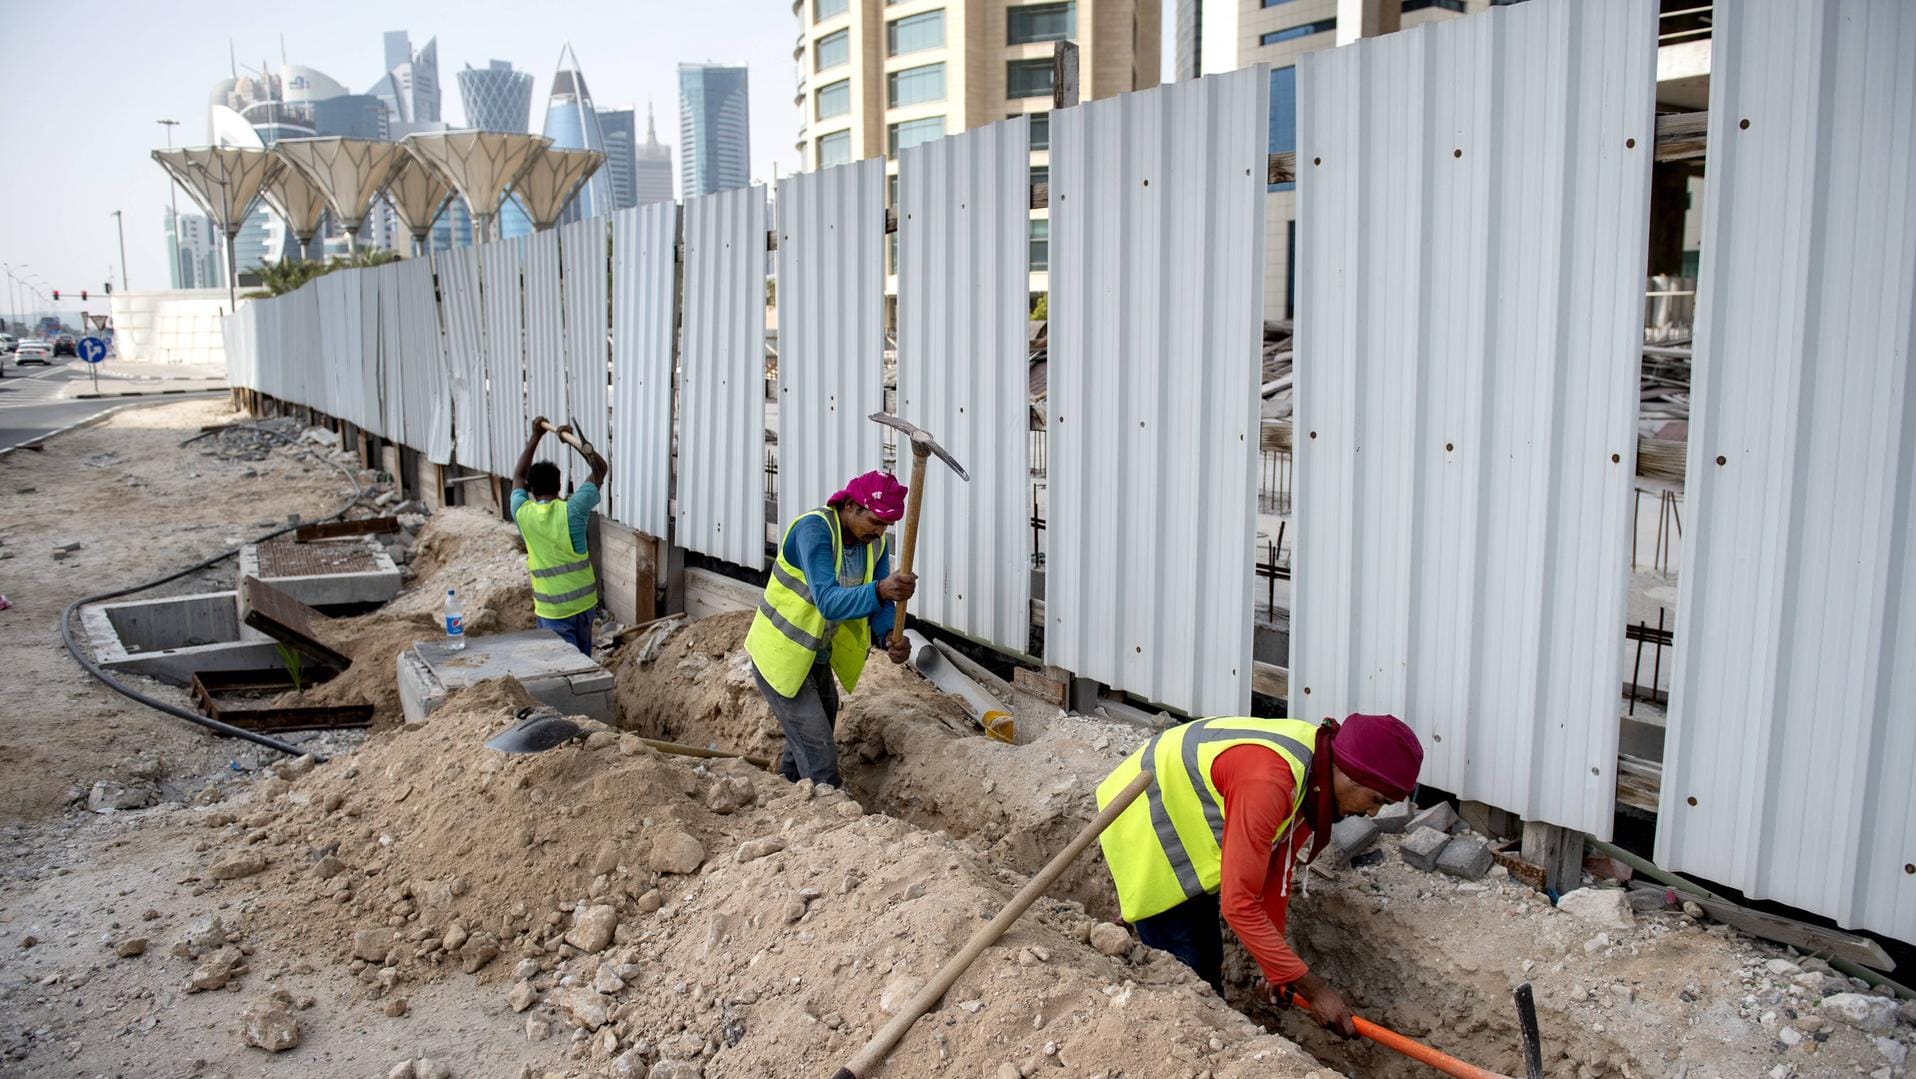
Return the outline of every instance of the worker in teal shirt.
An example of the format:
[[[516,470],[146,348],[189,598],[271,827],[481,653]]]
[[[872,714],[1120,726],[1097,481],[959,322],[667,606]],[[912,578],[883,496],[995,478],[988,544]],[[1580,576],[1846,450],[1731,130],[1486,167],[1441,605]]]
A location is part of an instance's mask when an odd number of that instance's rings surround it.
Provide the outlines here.
[[[543,504],[559,498],[562,475],[557,465],[549,461],[534,462],[532,457],[550,424],[541,416],[534,420],[532,432],[515,466],[509,509],[516,523],[520,523],[520,510],[529,500]],[[582,556],[587,553],[587,532],[589,516],[600,500],[600,490],[609,468],[607,461],[588,444],[584,454],[591,469],[590,478],[579,486],[565,502],[569,536],[573,551]],[[592,649],[592,631],[597,604],[595,600],[583,610],[563,617],[551,618],[536,614],[537,625],[552,631],[590,657]],[[573,433],[570,425],[552,428],[554,434]],[[526,536],[529,546],[534,537]]]

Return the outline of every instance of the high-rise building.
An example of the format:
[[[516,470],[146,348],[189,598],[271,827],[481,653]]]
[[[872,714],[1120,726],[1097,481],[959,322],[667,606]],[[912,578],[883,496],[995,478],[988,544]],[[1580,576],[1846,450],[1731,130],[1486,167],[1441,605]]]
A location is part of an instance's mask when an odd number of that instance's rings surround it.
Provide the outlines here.
[[[571,46],[568,42],[562,49],[553,79],[543,133],[555,148],[605,151],[606,143],[597,112]],[[608,171],[602,166],[585,183],[561,216],[562,224],[607,213],[612,208]]]
[[[223,244],[210,218],[200,214],[177,214],[169,207],[162,216],[166,226],[166,244],[169,256],[170,287],[175,289],[224,287],[225,282],[223,268]]]
[[[1270,64],[1269,151],[1276,153],[1296,150],[1297,59],[1307,53],[1336,46],[1340,37],[1373,36],[1488,9],[1493,0],[1365,0],[1361,5],[1363,27],[1339,26],[1339,0],[1294,0],[1270,6],[1263,0],[1178,0],[1177,19],[1178,32],[1177,77],[1188,78],[1231,71],[1261,62]],[[1266,234],[1265,315],[1272,320],[1293,317],[1295,309],[1294,277],[1296,230],[1295,184],[1271,185],[1267,197]]]
[[[946,135],[1020,115],[1031,116],[1031,169],[1034,182],[1049,178],[1049,113],[1053,104],[1053,56],[1057,41],[1072,41],[1079,46],[1079,95],[1083,101],[1151,87],[1160,81],[1161,6],[1159,0],[801,0],[794,9],[800,22],[798,88],[800,118],[797,148],[805,167],[815,169],[881,155],[887,159],[888,201],[894,202],[898,151]],[[1030,288],[1037,293],[1048,287],[1048,211],[1033,211],[1029,234]],[[888,252],[887,273],[895,272],[895,257]]]
[[[750,182],[748,79],[747,68],[705,64],[680,64],[679,68],[681,116],[681,194],[686,198],[747,186]],[[879,0],[864,0],[875,5]]]
[[[483,131],[522,134],[529,133],[533,80],[532,74],[515,70],[508,61],[493,59],[486,68],[475,69],[468,65],[456,75],[468,127]]]
[[[658,141],[652,106],[648,102],[648,129],[646,142],[635,149],[634,177],[635,205],[645,205],[673,200],[672,150]]]
[[[369,92],[385,102],[396,125],[438,123],[441,119],[441,100],[437,61],[436,38],[431,39],[416,53],[411,51],[409,36],[406,31],[389,31],[384,36],[386,72]]]
[[[637,205],[635,185],[636,148],[635,115],[632,108],[598,110],[598,117],[605,140],[606,163],[603,167],[608,177],[608,188],[613,209],[624,209]]]

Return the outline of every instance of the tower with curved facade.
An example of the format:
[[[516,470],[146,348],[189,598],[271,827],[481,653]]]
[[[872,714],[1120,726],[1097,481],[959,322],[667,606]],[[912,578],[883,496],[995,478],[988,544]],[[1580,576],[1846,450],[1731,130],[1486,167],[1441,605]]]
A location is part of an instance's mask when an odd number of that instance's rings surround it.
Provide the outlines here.
[[[543,132],[555,148],[606,151],[606,142],[599,117],[571,46],[568,42],[562,49],[553,79]],[[602,168],[587,181],[562,216],[561,224],[609,213],[613,208],[609,174]]]
[[[508,61],[493,59],[485,69],[468,66],[455,74],[468,127],[483,131],[529,134],[533,79],[530,73],[515,70]]]

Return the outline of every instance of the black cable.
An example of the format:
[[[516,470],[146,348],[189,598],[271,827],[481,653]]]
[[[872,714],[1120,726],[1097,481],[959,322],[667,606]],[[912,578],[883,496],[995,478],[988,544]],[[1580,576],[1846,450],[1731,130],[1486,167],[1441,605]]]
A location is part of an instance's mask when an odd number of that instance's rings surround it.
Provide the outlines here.
[[[154,588],[208,568],[237,555],[242,547],[234,547],[179,571],[142,583],[77,599],[66,607],[61,617],[61,631],[65,646],[70,654],[87,672],[117,693],[154,709],[225,736],[237,738],[296,757],[305,753],[298,747],[167,703],[117,681],[82,651],[76,641],[72,623],[74,612],[83,606]],[[274,430],[249,424],[236,424],[201,433],[180,444],[184,446],[202,438],[237,430],[247,430],[266,435],[297,446],[298,440]],[[339,470],[354,487],[353,497],[322,522],[341,519],[363,496],[363,490],[352,471],[326,457],[314,456]],[[296,524],[286,526],[249,541],[253,544],[263,543],[301,527]]]

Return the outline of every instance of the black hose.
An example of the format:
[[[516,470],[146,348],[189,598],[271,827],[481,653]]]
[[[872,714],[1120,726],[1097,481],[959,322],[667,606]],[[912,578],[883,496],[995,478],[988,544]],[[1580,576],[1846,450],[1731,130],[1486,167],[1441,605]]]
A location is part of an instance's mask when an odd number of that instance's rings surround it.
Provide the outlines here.
[[[87,672],[117,693],[154,709],[225,736],[237,738],[296,757],[305,753],[299,747],[167,703],[117,681],[85,654],[76,641],[72,621],[75,611],[83,606],[154,588],[208,568],[237,555],[241,548],[234,547],[176,572],[142,583],[77,599],[67,606],[61,615],[61,633],[67,651]],[[208,436],[236,430],[249,430],[297,445],[297,440],[274,430],[249,424],[236,424],[201,433],[180,444],[184,446]],[[354,488],[354,496],[323,522],[341,519],[364,494],[353,472],[333,460],[313,455],[342,472]],[[288,525],[251,540],[251,545],[265,542],[295,530],[300,525]]]

